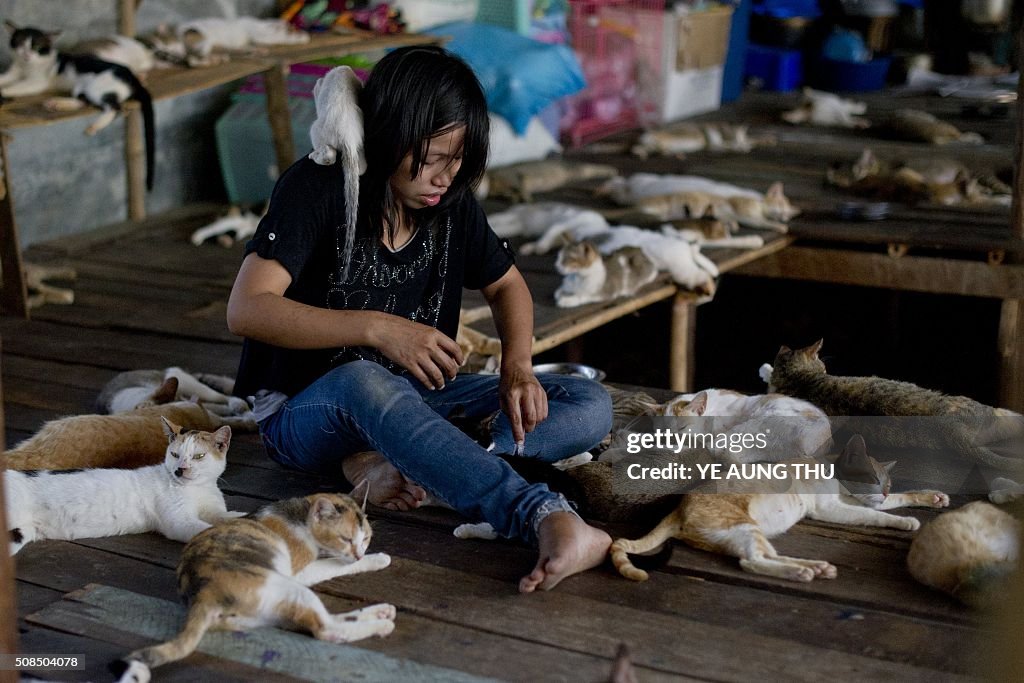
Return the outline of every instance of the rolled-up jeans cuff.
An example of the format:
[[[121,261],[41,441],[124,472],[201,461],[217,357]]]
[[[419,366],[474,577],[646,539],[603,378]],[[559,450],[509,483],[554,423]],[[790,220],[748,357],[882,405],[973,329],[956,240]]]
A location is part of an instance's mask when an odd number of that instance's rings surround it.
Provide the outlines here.
[[[578,517],[579,516],[563,494],[559,493],[554,497],[550,498],[539,505],[533,516],[532,523],[532,528],[535,539],[539,538],[539,528],[544,519],[551,514],[557,512],[568,512]]]

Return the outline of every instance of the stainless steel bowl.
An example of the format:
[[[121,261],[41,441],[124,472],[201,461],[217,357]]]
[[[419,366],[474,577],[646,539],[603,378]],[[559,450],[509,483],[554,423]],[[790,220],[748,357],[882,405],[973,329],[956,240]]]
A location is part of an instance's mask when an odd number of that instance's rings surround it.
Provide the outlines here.
[[[533,369],[536,374],[547,373],[570,375],[581,377],[597,381],[603,380],[607,376],[605,372],[590,366],[577,363],[560,362],[535,365]]]

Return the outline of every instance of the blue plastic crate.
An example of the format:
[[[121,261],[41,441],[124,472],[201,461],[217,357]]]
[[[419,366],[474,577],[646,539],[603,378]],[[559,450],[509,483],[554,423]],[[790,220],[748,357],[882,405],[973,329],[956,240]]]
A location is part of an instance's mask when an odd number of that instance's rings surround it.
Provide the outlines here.
[[[261,95],[248,94],[239,96],[215,124],[216,145],[222,175],[231,204],[256,205],[268,200],[278,176],[283,169],[278,168],[267,114],[265,97]],[[309,128],[316,117],[315,102],[309,98],[289,98],[289,105],[293,143],[298,159],[310,151]]]
[[[765,46],[752,43],[747,48],[745,72],[746,79],[755,78],[761,82],[763,89],[782,92],[791,91],[800,87],[804,82],[802,56],[800,51]]]

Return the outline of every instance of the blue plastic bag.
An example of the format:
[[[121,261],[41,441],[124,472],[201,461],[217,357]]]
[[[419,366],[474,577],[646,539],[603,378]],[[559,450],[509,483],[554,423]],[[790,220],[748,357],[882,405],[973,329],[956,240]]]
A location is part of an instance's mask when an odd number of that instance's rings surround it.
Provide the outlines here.
[[[521,36],[515,32],[492,25],[469,22],[455,22],[431,28],[424,33],[452,37],[445,47],[463,58],[474,70],[483,87],[490,110],[506,119],[518,135],[524,135],[530,119],[556,100],[582,90],[586,85],[581,66],[574,52],[568,46],[547,44]]]

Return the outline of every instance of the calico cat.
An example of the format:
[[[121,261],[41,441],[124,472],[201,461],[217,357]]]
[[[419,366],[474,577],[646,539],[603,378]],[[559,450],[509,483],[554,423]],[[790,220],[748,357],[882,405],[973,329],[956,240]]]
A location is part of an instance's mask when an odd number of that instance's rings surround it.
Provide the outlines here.
[[[113,415],[77,415],[49,421],[34,435],[5,452],[2,459],[9,470],[62,470],[84,468],[135,468],[153,465],[163,460],[165,449],[163,418],[192,430],[214,430],[226,426],[253,432],[257,428],[251,413],[241,417],[220,416],[191,401],[165,402],[174,396],[177,385],[172,377],[154,392],[153,405],[143,405],[129,412]]]
[[[1018,568],[1021,525],[1013,516],[983,501],[975,501],[953,511],[942,514],[924,526],[915,537],[908,552],[907,565],[912,576],[923,584],[945,592],[968,605],[981,608],[993,607],[1004,599],[1011,578]]]
[[[801,212],[786,197],[781,183],[773,183],[765,194],[748,189],[698,176],[643,173],[635,173],[627,178],[615,177],[603,184],[597,193],[609,197],[621,205],[632,206],[665,220],[676,218],[704,216],[710,211],[715,217],[732,219],[744,226],[786,232],[786,222]]]
[[[987,406],[965,396],[951,396],[910,383],[876,377],[828,376],[824,363],[817,357],[824,341],[820,340],[811,346],[796,351],[782,345],[768,373],[769,390],[810,401],[831,416],[888,416],[892,417],[933,416],[948,419],[930,421],[928,427],[907,432],[879,429],[878,438],[893,442],[888,445],[951,449],[980,463],[1016,472],[1024,472],[1024,455],[1020,452],[1024,439],[1024,417],[1009,410]]]
[[[943,205],[974,205],[1009,206],[1013,190],[994,174],[977,174],[955,160],[931,158],[890,161],[880,159],[869,149],[865,149],[854,163],[834,162],[826,169],[826,179],[829,184],[850,190],[856,194],[877,199],[898,201],[908,203],[928,202]]]
[[[568,184],[582,181],[612,178],[618,175],[618,171],[613,165],[573,162],[559,159],[524,162],[488,170],[487,174],[488,182],[487,196],[493,198],[504,198],[519,202],[531,202],[534,194],[548,192],[558,189]]]
[[[806,460],[784,463],[789,468],[785,492],[765,492],[766,483],[750,480],[725,480],[706,484],[708,490],[686,494],[676,510],[670,513],[648,535],[636,540],[616,539],[610,549],[613,564],[624,577],[638,581],[647,580],[648,573],[632,565],[628,555],[653,551],[673,537],[697,548],[738,557],[743,570],[795,581],[807,582],[817,578],[836,578],[836,567],[825,561],[780,556],[767,539],[785,532],[804,517],[827,522],[885,527],[913,531],[920,527],[918,519],[889,514],[881,511],[911,505],[939,508],[948,506],[948,495],[937,491],[921,491],[889,495],[888,468],[868,456],[863,439],[855,434],[836,463],[835,478],[802,478],[795,468],[806,464]],[[843,479],[853,476],[861,483],[871,479],[871,491],[851,498]]]
[[[320,640],[341,643],[390,634],[394,628],[395,606],[388,604],[378,604],[345,613],[331,614],[309,586],[337,577],[384,569],[390,564],[390,557],[385,553],[365,554],[373,533],[363,508],[347,495],[323,493],[271,503],[244,518],[223,522],[193,538],[185,547],[177,569],[178,591],[189,609],[183,629],[173,640],[132,652],[110,667],[123,683],[148,683],[152,668],[182,659],[193,653],[209,629],[240,630],[267,625],[280,625],[307,631]]]
[[[861,129],[870,127],[871,122],[862,116],[868,111],[866,103],[842,98],[832,93],[804,88],[802,101],[795,109],[785,112],[780,116],[783,120],[794,125],[804,123],[817,126],[852,128]]]
[[[342,252],[347,255],[351,254],[354,244],[359,195],[359,176],[366,171],[366,162],[363,153],[363,117],[357,101],[363,84],[349,66],[339,66],[328,72],[315,83],[313,92],[316,106],[317,116],[310,128],[310,136],[313,148],[308,158],[321,165],[333,165],[339,158],[343,169],[346,213],[346,224],[354,228],[346,231],[346,243]],[[347,258],[340,278],[346,278],[348,271]]]
[[[163,417],[162,426],[167,437],[163,463],[133,470],[93,469],[70,471],[8,471],[5,476],[5,496],[11,555],[31,541],[48,539],[71,540],[157,531],[170,539],[185,542],[214,523],[242,514],[227,511],[223,495],[217,488],[217,480],[224,471],[231,434],[230,427],[223,427],[214,433],[185,430]]]
[[[611,301],[621,297],[631,296],[657,278],[658,268],[639,247],[623,247],[603,257],[589,241],[565,245],[559,252],[555,266],[557,271],[564,279],[554,294],[557,307],[572,307],[590,303]]]
[[[59,52],[52,45],[57,33],[49,33],[33,28],[20,28],[8,21],[7,26],[12,32],[10,44],[13,54],[13,62],[8,71],[0,75],[0,98],[32,95],[55,89],[71,95],[71,97],[52,98],[45,103],[46,108],[61,110],[73,110],[89,104],[102,110],[101,115],[86,128],[86,134],[93,135],[112,123],[126,100],[136,100],[139,104],[143,115],[146,158],[146,188],[152,190],[155,159],[155,128],[152,99],[150,94],[131,70],[120,64],[111,63],[90,55],[75,55]]]
[[[179,367],[170,367],[163,370],[136,370],[119,373],[104,385],[96,400],[96,412],[102,414],[115,414],[128,412],[143,407],[178,401],[199,401],[207,411],[220,416],[246,419],[252,417],[248,403],[243,399],[231,395],[235,381],[229,377],[206,373],[190,373]],[[237,428],[246,426],[240,421],[231,425]]]

